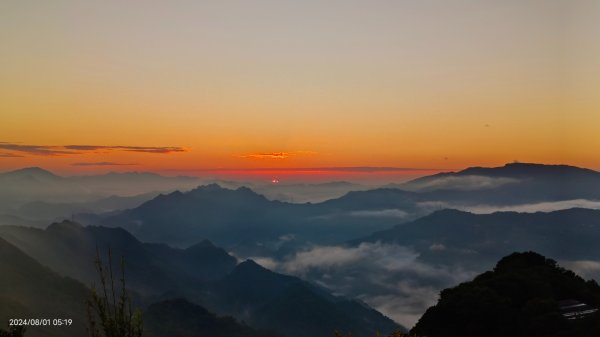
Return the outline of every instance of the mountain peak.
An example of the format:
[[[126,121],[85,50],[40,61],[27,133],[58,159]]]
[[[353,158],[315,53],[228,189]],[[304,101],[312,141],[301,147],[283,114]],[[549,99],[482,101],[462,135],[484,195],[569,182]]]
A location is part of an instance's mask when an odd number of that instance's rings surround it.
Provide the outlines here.
[[[598,173],[598,172],[588,169],[564,164],[551,164],[529,163],[514,162],[512,163],[508,163],[500,167],[470,167],[456,173],[456,175],[501,175],[512,176],[525,175],[548,174],[562,174],[585,173],[589,174]]]
[[[242,186],[235,189],[231,189],[220,185],[217,183],[211,183],[206,185],[201,185],[190,191],[190,192],[194,193],[205,192],[222,192],[226,193],[235,192],[240,192],[240,194],[246,194],[259,195],[251,189],[245,186]]]
[[[257,263],[253,260],[247,259],[236,266],[232,271],[231,276],[248,280],[251,279],[259,279],[263,280],[263,281],[281,277],[285,278],[285,276],[277,274],[265,268]]]
[[[64,220],[60,222],[55,222],[49,225],[46,230],[51,231],[59,231],[74,230],[78,230],[83,228],[84,227],[80,224],[69,220]]]
[[[207,248],[217,248],[211,241],[207,240],[203,240],[199,242],[188,247],[186,250],[193,250]]]
[[[425,216],[426,217],[442,217],[455,216],[470,215],[474,215],[474,213],[469,212],[461,210],[450,208],[444,208],[446,209],[437,210],[430,214]]]
[[[578,167],[570,165],[562,164],[546,164],[536,163],[516,162],[510,162],[512,163],[507,163],[502,167],[563,167],[578,168]]]
[[[499,261],[494,269],[497,272],[512,271],[520,269],[528,269],[534,267],[548,266],[553,268],[556,267],[556,261],[548,259],[541,255],[535,252],[530,251],[521,253],[516,252],[504,257]]]
[[[216,183],[210,183],[210,184],[198,186],[198,187],[192,190],[193,191],[217,191],[228,190]]]
[[[193,196],[200,196],[211,195],[211,197],[219,196],[222,198],[232,199],[237,198],[244,198],[240,200],[250,200],[248,199],[263,201],[268,200],[262,195],[257,193],[253,190],[249,188],[244,186],[234,189],[227,188],[220,185],[216,183],[211,183],[211,184],[199,186],[192,190],[183,194],[189,194]]]
[[[41,177],[51,178],[55,179],[60,177],[49,171],[39,167],[27,167],[3,173],[2,175],[9,176],[17,177],[21,176],[22,177],[26,176]]]
[[[258,270],[262,271],[266,271],[267,269],[263,267],[252,259],[247,259],[241,263],[235,268],[244,271]]]
[[[236,191],[246,192],[246,193],[250,192],[254,194],[255,192],[251,189],[245,186],[241,186],[236,189]]]

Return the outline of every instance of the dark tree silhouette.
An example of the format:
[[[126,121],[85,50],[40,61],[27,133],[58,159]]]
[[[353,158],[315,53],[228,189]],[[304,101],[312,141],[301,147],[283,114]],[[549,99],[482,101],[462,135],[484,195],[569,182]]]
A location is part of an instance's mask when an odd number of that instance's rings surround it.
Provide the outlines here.
[[[115,280],[113,275],[112,258],[110,247],[108,250],[108,261],[105,266],[100,257],[99,249],[96,249],[96,255],[95,264],[100,280],[100,289],[97,289],[95,285],[92,285],[90,295],[87,301],[88,330],[90,337],[142,337],[143,325],[141,310],[132,310],[131,299],[126,289],[125,276],[125,263],[124,258],[121,258],[121,275],[119,282],[118,288],[115,287]]]

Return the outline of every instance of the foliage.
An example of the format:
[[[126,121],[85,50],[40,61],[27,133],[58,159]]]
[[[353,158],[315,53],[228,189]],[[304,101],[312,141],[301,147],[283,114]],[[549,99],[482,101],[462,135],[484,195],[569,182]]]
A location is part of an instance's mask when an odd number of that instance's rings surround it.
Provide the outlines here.
[[[600,314],[596,312],[596,316],[569,322],[561,315],[559,301],[571,299],[579,301],[597,308],[600,304],[600,287],[593,281],[586,281],[573,273],[558,266],[555,261],[532,252],[513,254],[502,259],[493,271],[486,272],[476,277],[473,281],[461,284],[456,287],[442,291],[439,302],[425,313],[411,332],[432,337],[453,337],[459,335],[463,337],[502,337],[506,336],[523,337],[541,336],[546,337],[583,337],[600,336]]]
[[[24,326],[13,326],[11,327],[10,327],[8,331],[7,331],[0,329],[0,337],[23,337],[26,330]]]
[[[112,257],[110,249],[108,251],[108,265],[103,264],[97,248],[95,264],[100,280],[100,294],[94,285],[92,286],[90,296],[87,302],[88,330],[91,337],[141,337],[143,329],[142,315],[139,309],[132,311],[131,300],[126,289],[125,278],[125,263],[123,258],[121,258],[121,268],[120,289],[115,288],[115,280],[113,274],[112,261]]]

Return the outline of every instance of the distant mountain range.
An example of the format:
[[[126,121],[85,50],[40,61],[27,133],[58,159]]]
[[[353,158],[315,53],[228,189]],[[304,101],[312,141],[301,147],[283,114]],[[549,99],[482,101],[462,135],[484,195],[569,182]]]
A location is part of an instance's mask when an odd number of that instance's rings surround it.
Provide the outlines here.
[[[41,227],[52,221],[71,217],[73,213],[94,212],[107,212],[135,207],[156,196],[161,192],[170,192],[176,190],[189,190],[202,182],[199,178],[182,176],[174,177],[167,177],[152,173],[143,172],[113,173],[91,176],[77,176],[63,177],[37,167],[32,167],[0,174],[0,224],[21,224]]]
[[[224,188],[214,184],[199,187],[186,193],[178,192],[159,196],[136,208],[98,218],[80,217],[83,222],[108,226],[119,226],[127,229],[143,240],[153,242],[164,242],[175,245],[184,246],[203,238],[208,238],[218,244],[238,251],[253,250],[256,243],[261,243],[266,250],[279,250],[283,246],[310,241],[315,242],[337,242],[366,234],[376,230],[386,228],[406,218],[414,217],[420,213],[415,201],[415,193],[391,189],[384,189],[360,192],[351,192],[342,197],[316,204],[294,204],[273,200],[269,200],[245,187],[234,190]],[[281,240],[286,237],[294,240]]]
[[[60,176],[38,167],[31,167],[8,172],[0,173],[0,213],[0,224],[15,224],[39,227],[45,227],[47,223],[69,218],[74,214],[83,213],[103,213],[136,207],[162,193],[168,193],[176,190],[185,191],[210,182],[217,182],[222,186],[235,189],[244,186],[250,187],[272,200],[278,200],[294,202],[320,201],[340,196],[352,190],[367,189],[364,186],[343,181],[311,184],[299,184],[289,183],[273,184],[269,182],[246,182],[218,180],[186,176],[168,177],[148,172],[106,173],[108,174],[80,176]]]
[[[115,195],[128,196],[157,191],[163,191],[192,188],[202,181],[195,177],[178,176],[174,177],[167,177],[147,172],[110,173],[99,175],[63,177],[38,167],[32,167],[9,172],[0,173],[0,183],[3,187],[0,196],[2,201],[10,197],[13,202],[43,201],[44,200],[58,202],[78,202],[89,201]]]
[[[478,167],[472,167],[458,172],[444,173],[419,178],[398,186],[403,189],[420,192],[424,199],[468,203],[483,203],[501,205],[513,205],[517,204],[576,199],[600,199],[600,172],[588,169],[565,165],[549,165],[525,163],[512,163],[499,167],[490,168]]]
[[[575,199],[600,199],[600,172],[568,165],[550,165],[527,163],[512,163],[499,167],[471,167],[461,171],[436,174],[415,179],[406,183],[389,185],[384,187],[420,192],[426,200],[437,200],[448,199],[453,196],[466,201],[470,200],[477,201],[477,197],[495,190],[496,197],[490,194],[483,200],[503,204]],[[187,176],[167,177],[148,172],[110,173],[99,175],[62,177],[37,167],[32,167],[9,172],[0,173],[0,182],[4,188],[0,194],[0,200],[7,202],[19,202],[42,201],[65,202],[80,202],[112,196],[129,196],[159,191],[189,190],[207,180]],[[264,185],[253,183],[246,184],[272,199],[301,202],[315,198],[338,195],[353,190],[366,190],[366,186],[341,181],[318,184],[276,184]],[[220,185],[232,188],[238,188],[242,182],[224,182]],[[502,199],[511,196],[512,200]],[[45,200],[50,195],[53,199]]]
[[[372,186],[365,185],[343,181],[336,181],[320,183],[290,183],[282,182],[274,184],[246,183],[238,183],[234,185],[216,181],[214,182],[224,187],[234,188],[242,186],[246,186],[258,193],[263,195],[269,199],[295,203],[316,202],[321,202],[326,200],[338,198],[348,192],[366,190],[373,188]]]
[[[498,168],[474,168],[420,178],[403,184],[351,192],[326,201],[298,203],[270,199],[247,187],[211,185],[198,186],[199,180],[189,177],[164,177],[147,173],[110,174],[86,177],[60,177],[37,167],[0,174],[0,221],[13,224],[41,226],[45,218],[71,213],[67,217],[90,226],[83,226],[73,221],[56,222],[44,229],[0,225],[0,245],[18,264],[6,259],[1,260],[0,272],[7,270],[10,274],[7,282],[23,282],[16,298],[0,290],[0,312],[31,312],[33,303],[24,295],[40,285],[33,280],[26,281],[18,266],[22,263],[37,278],[54,282],[61,294],[46,293],[43,301],[60,296],[74,296],[97,278],[92,262],[97,248],[104,252],[110,246],[114,256],[126,256],[128,280],[140,302],[157,315],[179,314],[190,318],[180,325],[208,322],[240,336],[260,334],[263,329],[290,337],[329,336],[334,329],[351,331],[360,336],[372,336],[376,330],[386,333],[397,327],[395,323],[362,303],[335,296],[315,284],[326,276],[341,282],[365,271],[347,267],[328,270],[326,263],[314,269],[312,283],[270,271],[250,260],[238,264],[237,257],[265,257],[283,266],[294,258],[305,258],[311,249],[346,254],[369,254],[390,251],[403,260],[399,265],[389,261],[379,266],[394,276],[383,279],[401,282],[412,273],[419,277],[398,284],[408,289],[425,289],[414,283],[433,275],[484,270],[510,252],[534,250],[564,262],[599,261],[600,257],[597,246],[600,241],[600,210],[572,208],[542,213],[496,212],[481,214],[444,208],[469,209],[482,206],[501,209],[516,206],[532,210],[531,205],[578,200],[600,206],[600,172],[571,166],[512,163]],[[342,183],[319,186],[324,196],[330,188],[338,193],[348,188],[361,187]],[[352,289],[348,286],[345,293],[360,294],[366,299],[387,294]],[[290,196],[297,187],[303,194],[309,189],[300,185],[285,191]],[[167,337],[160,326],[154,326],[156,337]],[[223,316],[234,316],[233,323],[211,313]],[[431,283],[424,294],[440,284]],[[370,284],[361,276],[361,284]]]
[[[142,243],[122,228],[86,227],[66,221],[50,225],[46,230],[13,226],[0,226],[0,237],[37,260],[61,274],[72,277],[86,284],[91,284],[98,278],[92,266],[97,247],[105,253],[109,246],[115,258],[124,256],[128,283],[142,303],[149,304],[153,302],[183,297],[221,315],[230,315],[258,328],[272,330],[289,337],[330,336],[334,329],[350,329],[367,332],[371,335],[376,331],[390,332],[398,326],[394,322],[364,304],[330,295],[327,291],[294,277],[278,274],[265,269],[250,260],[237,265],[235,258],[206,241],[181,249],[172,248],[163,244]]]
[[[438,209],[457,207],[467,208],[479,205],[523,205],[564,200],[600,200],[600,173],[574,167],[531,164],[510,164],[497,168],[472,168],[455,173],[445,173],[418,179],[396,187],[408,188],[412,191],[395,188],[380,188],[372,190],[350,192],[341,197],[318,203],[296,204],[267,199],[244,186],[234,190],[223,188],[215,184],[202,186],[185,193],[179,192],[159,196],[133,209],[97,217],[79,217],[81,222],[110,226],[123,226],[145,241],[166,242],[175,245],[185,245],[200,239],[207,238],[219,244],[247,255],[260,253],[257,243],[264,245],[259,249],[276,250],[281,249],[280,237],[294,237],[296,245],[304,242],[325,243],[340,242],[397,224],[416,219]],[[288,246],[294,243],[287,241],[283,246]]]
[[[398,225],[390,229],[378,232],[364,238],[353,241],[355,245],[365,242],[378,242],[396,244],[411,247],[420,253],[420,259],[437,264],[470,266],[476,269],[489,265],[501,257],[514,251],[534,250],[543,254],[564,260],[600,260],[600,252],[597,248],[600,241],[600,210],[574,208],[546,213],[539,212],[535,213],[500,212],[489,214],[475,214],[454,210],[446,210],[438,211],[414,221]]]

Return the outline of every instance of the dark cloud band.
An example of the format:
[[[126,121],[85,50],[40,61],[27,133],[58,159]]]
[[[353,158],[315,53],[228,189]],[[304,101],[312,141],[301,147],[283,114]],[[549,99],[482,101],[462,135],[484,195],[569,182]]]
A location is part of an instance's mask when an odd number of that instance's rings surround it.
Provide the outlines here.
[[[72,163],[71,166],[134,166],[139,164],[133,163],[127,163],[107,162],[78,162],[76,163]]]
[[[19,155],[14,153],[6,153],[0,152],[0,158],[19,158],[24,157],[23,155]]]
[[[160,154],[165,154],[181,152],[186,152],[187,149],[180,147],[175,147],[171,146],[167,147],[126,146],[120,145],[115,146],[99,145],[62,145],[58,146],[50,145],[39,145],[21,144],[4,142],[0,142],[0,149],[11,151],[7,153],[1,153],[0,156],[5,157],[14,157],[23,156],[23,154],[48,156],[74,155],[94,151],[121,151]]]
[[[85,151],[111,150],[124,151],[134,152],[153,153],[161,153],[182,152],[186,152],[186,149],[181,147],[151,147],[129,146],[107,146],[85,145],[67,145],[63,147],[70,150]]]
[[[448,169],[430,168],[415,168],[393,167],[378,167],[362,166],[360,167],[303,167],[281,168],[272,168],[268,167],[256,168],[246,168],[242,169],[238,168],[215,168],[197,169],[193,171],[205,171],[209,172],[214,171],[222,172],[233,171],[259,172],[264,171],[297,172],[349,172],[364,173],[387,172],[400,172],[423,171],[444,171]]]

